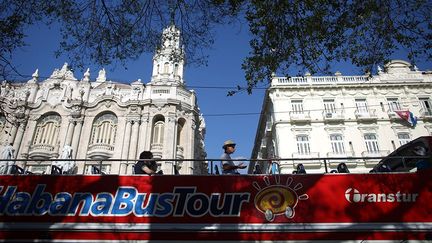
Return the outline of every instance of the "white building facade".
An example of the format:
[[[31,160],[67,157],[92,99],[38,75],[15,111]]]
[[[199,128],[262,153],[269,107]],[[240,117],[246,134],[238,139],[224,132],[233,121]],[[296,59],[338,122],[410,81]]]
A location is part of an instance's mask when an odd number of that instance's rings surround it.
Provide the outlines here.
[[[383,71],[380,67],[376,76],[343,76],[338,72],[333,76],[327,76],[315,77],[310,75],[288,78],[274,77],[270,86],[265,95],[255,140],[255,144],[251,159],[264,159],[281,158],[279,173],[293,173],[299,163],[303,164],[308,173],[324,173],[327,165],[327,172],[333,169],[341,162],[345,162],[351,172],[360,173],[369,172],[376,163],[378,159],[360,159],[367,157],[382,157],[387,155],[398,147],[420,136],[427,136],[432,134],[432,73],[419,71],[416,67],[411,67],[410,63],[398,59],[387,63]],[[410,111],[417,117],[417,123],[414,127],[396,113],[400,111]],[[268,164],[262,163],[263,170],[268,170]],[[337,158],[351,158],[355,159],[340,160]]]
[[[141,152],[145,150],[152,151],[155,158],[164,160],[175,159],[189,159],[202,161],[160,161],[159,166],[165,174],[174,174],[174,163],[180,174],[207,174],[207,169],[204,162],[206,155],[204,145],[205,123],[197,103],[196,93],[186,88],[183,75],[184,61],[184,53],[181,46],[180,31],[172,24],[163,31],[162,47],[156,51],[153,60],[153,70],[150,82],[145,84],[139,80],[127,84],[110,81],[107,77],[104,69],[100,70],[96,80],[90,80],[89,69],[85,72],[81,80],[76,79],[66,63],[61,69],[56,69],[48,79],[39,81],[37,70],[33,75],[33,78],[26,83],[13,83],[3,82],[1,86],[1,100],[4,113],[0,120],[0,140],[2,147],[8,144],[13,144],[16,159],[29,159],[25,162],[16,162],[31,172],[42,173],[49,173],[51,163],[42,161],[31,161],[58,158],[64,148],[71,146],[72,159],[83,159],[100,160],[102,171],[108,174],[133,174],[133,165]],[[96,163],[92,161],[77,163],[77,173],[90,173],[89,168]],[[105,161],[108,159],[120,159],[124,161]]]

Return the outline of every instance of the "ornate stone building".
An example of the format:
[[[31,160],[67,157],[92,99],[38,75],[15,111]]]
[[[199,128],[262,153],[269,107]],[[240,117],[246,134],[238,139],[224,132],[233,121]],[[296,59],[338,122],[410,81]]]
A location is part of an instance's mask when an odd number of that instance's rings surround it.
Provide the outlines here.
[[[29,159],[17,163],[30,171],[38,173],[50,173],[50,162],[32,160],[56,159],[64,148],[71,147],[71,158],[76,159],[90,159],[102,161],[102,171],[109,174],[131,174],[133,165],[142,150],[151,150],[156,158],[164,160],[177,159],[194,159],[203,161],[180,161],[176,162],[180,174],[202,174],[208,172],[204,162],[206,155],[204,148],[205,123],[198,106],[195,92],[186,88],[183,75],[184,61],[184,53],[181,46],[180,31],[172,25],[163,30],[162,47],[157,50],[153,59],[153,69],[150,82],[144,83],[140,80],[127,84],[110,81],[107,77],[104,69],[100,70],[96,80],[90,80],[89,69],[85,72],[81,80],[76,79],[66,62],[61,69],[56,69],[48,79],[39,81],[37,69],[32,79],[25,83],[10,83],[5,81],[1,85],[1,100],[4,113],[0,120],[0,136],[2,147],[9,143],[14,145],[16,159]],[[165,174],[174,174],[174,161],[160,161],[159,165]],[[93,161],[77,162],[78,173],[89,173]],[[110,161],[106,159],[120,159],[124,161]]]
[[[274,77],[270,86],[265,95],[255,141],[255,146],[252,153],[251,159],[285,158],[290,160],[281,160],[280,167],[280,173],[292,173],[300,162],[305,166],[307,173],[323,173],[325,169],[324,159],[327,159],[328,170],[335,169],[339,162],[346,162],[351,172],[368,172],[376,164],[377,160],[359,159],[349,159],[350,157],[365,158],[386,156],[398,147],[420,136],[432,135],[432,73],[420,71],[407,62],[399,60],[394,60],[386,65],[384,69],[378,68],[378,74],[372,77],[364,76],[343,76],[338,72],[333,76],[315,77],[307,74],[303,77]],[[417,124],[411,124],[397,114],[408,111],[417,117]],[[332,160],[327,158],[349,158],[344,160]],[[264,170],[268,169],[267,164],[263,164]],[[311,160],[316,157],[320,160]],[[299,158],[303,160],[294,160]]]

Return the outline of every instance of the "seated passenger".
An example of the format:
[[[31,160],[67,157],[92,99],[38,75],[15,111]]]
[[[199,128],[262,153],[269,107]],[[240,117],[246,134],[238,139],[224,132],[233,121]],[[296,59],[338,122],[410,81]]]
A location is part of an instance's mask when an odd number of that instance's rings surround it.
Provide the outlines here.
[[[157,165],[155,160],[149,160],[154,158],[152,152],[148,151],[143,151],[140,155],[138,162],[135,164],[134,169],[134,173],[137,174],[142,174],[153,175],[158,173],[156,173],[157,167]]]
[[[299,163],[301,164],[298,164],[296,168],[297,174],[306,174],[306,171],[303,164]]]
[[[342,162],[343,163],[340,163],[337,167],[337,172],[340,173],[350,173],[350,172],[346,164]]]
[[[419,171],[427,169],[432,168],[432,166],[428,161],[428,160],[424,158],[421,158],[417,160],[415,164],[417,169],[417,171]],[[427,155],[426,150],[424,147],[420,146],[416,146],[413,150],[413,153],[416,155],[421,156],[425,156]]]

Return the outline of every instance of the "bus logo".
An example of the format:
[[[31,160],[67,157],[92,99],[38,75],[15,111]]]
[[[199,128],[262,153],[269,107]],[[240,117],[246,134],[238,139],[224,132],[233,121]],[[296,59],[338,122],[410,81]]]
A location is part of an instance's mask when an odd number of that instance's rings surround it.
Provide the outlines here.
[[[291,220],[295,215],[295,208],[299,200],[306,200],[310,197],[306,194],[298,195],[297,191],[304,187],[301,183],[297,183],[292,188],[293,180],[290,176],[284,185],[280,183],[280,178],[277,174],[275,177],[274,175],[275,184],[271,184],[268,176],[264,177],[265,186],[261,187],[257,182],[253,182],[253,185],[258,192],[255,197],[254,202],[255,206],[265,217],[268,222],[272,222],[276,216],[280,215],[284,215]]]

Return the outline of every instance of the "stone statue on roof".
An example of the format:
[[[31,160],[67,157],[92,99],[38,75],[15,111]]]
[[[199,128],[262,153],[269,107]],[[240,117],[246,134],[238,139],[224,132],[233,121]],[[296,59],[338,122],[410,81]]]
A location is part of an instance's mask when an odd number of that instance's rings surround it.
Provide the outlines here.
[[[50,77],[50,78],[63,79],[72,80],[76,80],[76,78],[74,76],[72,71],[70,70],[67,62],[65,62],[61,69],[55,69]]]
[[[106,80],[106,72],[104,68],[100,70],[98,74],[98,76],[96,80],[98,82],[105,82]]]

